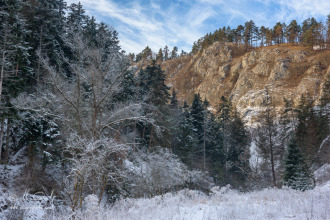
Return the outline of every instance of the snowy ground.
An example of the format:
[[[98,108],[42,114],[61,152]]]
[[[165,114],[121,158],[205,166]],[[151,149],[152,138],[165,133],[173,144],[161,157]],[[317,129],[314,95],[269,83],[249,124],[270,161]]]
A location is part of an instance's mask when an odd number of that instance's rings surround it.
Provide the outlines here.
[[[101,219],[124,220],[133,220],[137,219],[146,220],[166,219],[181,220],[187,219],[192,220],[209,220],[233,219],[237,220],[262,219],[300,219],[330,220],[330,181],[319,182],[319,184],[315,189],[303,192],[290,189],[275,189],[271,188],[253,192],[242,193],[226,188],[214,188],[213,193],[209,196],[196,191],[184,190],[174,194],[170,193],[152,198],[130,199],[122,199],[110,207],[100,208],[97,204],[97,198],[93,196],[88,196],[85,200],[82,211],[76,214],[76,219],[93,220]],[[7,209],[0,212],[0,219],[19,219],[51,219],[70,219],[70,213],[67,211],[55,211],[51,198],[34,196],[24,194],[24,198],[17,199],[16,205],[24,208],[13,210]],[[0,195],[0,207],[13,196],[8,190],[4,194]],[[328,173],[330,166],[328,165],[314,174],[323,176]],[[10,211],[14,214],[9,215]]]
[[[166,194],[163,196],[157,196],[151,199],[129,199],[120,201],[110,208],[101,210],[97,209],[87,211],[79,214],[79,219],[115,219],[122,220],[127,219],[131,220],[138,219],[170,219],[181,220],[185,219],[189,220],[210,219],[240,219],[244,220],[251,219],[309,219],[326,220],[330,219],[330,211],[329,207],[330,201],[330,182],[311,191],[302,192],[286,189],[267,189],[257,192],[253,192],[241,194],[235,191],[221,189],[215,191],[214,195],[208,196],[204,195],[195,191],[184,190],[176,194]]]

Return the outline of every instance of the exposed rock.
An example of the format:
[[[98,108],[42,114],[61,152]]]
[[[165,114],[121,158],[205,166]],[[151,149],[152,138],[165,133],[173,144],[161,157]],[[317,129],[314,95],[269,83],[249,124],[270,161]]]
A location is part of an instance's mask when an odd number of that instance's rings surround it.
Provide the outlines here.
[[[194,93],[200,93],[202,98],[206,97],[213,106],[217,106],[222,95],[230,97],[233,103],[248,123],[253,123],[254,117],[250,117],[252,109],[255,111],[260,111],[266,87],[268,88],[274,100],[276,107],[280,110],[283,105],[283,98],[292,99],[297,102],[302,94],[307,95],[312,97],[317,103],[322,94],[322,87],[326,74],[330,74],[330,50],[325,50],[315,51],[299,46],[292,46],[279,45],[268,47],[258,48],[250,52],[246,52],[244,46],[238,46],[233,44],[215,43],[202,52],[193,56],[189,56],[182,58],[183,62],[179,63],[174,60],[164,62],[162,66],[168,76],[168,83],[173,85],[178,94],[179,100],[191,102]]]

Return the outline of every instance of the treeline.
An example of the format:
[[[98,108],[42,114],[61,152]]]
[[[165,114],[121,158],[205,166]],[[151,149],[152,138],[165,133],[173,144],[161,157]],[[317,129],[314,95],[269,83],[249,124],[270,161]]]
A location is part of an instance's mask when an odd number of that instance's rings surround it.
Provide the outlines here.
[[[171,51],[167,45],[163,48],[160,48],[157,54],[154,54],[149,46],[148,46],[143,50],[139,53],[135,55],[134,53],[129,53],[129,55],[128,55],[132,63],[133,61],[138,62],[142,60],[145,60],[149,61],[153,59],[156,59],[158,62],[165,61],[181,57],[188,54],[188,53],[183,50],[179,53],[177,45],[176,47],[175,45]]]
[[[300,26],[296,20],[292,20],[288,25],[284,23],[278,22],[272,27],[267,27],[263,26],[259,27],[251,20],[242,25],[238,25],[237,28],[226,27],[220,28],[212,33],[207,34],[193,43],[192,51],[188,53],[182,50],[179,54],[177,47],[175,45],[171,51],[166,44],[165,48],[160,48],[157,54],[153,54],[152,49],[148,46],[138,54],[130,53],[129,56],[131,61],[138,62],[142,60],[150,60],[155,59],[158,61],[166,61],[190,54],[195,54],[199,51],[204,49],[216,42],[229,42],[241,45],[245,45],[246,48],[269,46],[284,43],[299,43],[310,47],[317,46],[321,49],[326,48],[327,44],[330,40],[330,15],[328,15],[326,23],[321,22],[317,22],[315,18],[309,18],[303,21],[303,22]]]
[[[206,34],[205,36],[193,43],[192,52],[194,54],[203,49],[204,49],[215,42],[230,42],[244,45],[248,48],[261,46],[260,47],[284,43],[302,43],[303,45],[312,47],[316,45],[320,46],[321,49],[325,47],[326,43],[330,41],[330,16],[329,14],[326,23],[318,22],[313,17],[305,20],[300,26],[296,20],[292,20],[288,25],[284,23],[278,22],[272,27],[267,27],[263,26],[259,27],[255,25],[254,21],[250,20],[243,25],[238,25],[237,28],[225,27],[219,29],[211,33]]]

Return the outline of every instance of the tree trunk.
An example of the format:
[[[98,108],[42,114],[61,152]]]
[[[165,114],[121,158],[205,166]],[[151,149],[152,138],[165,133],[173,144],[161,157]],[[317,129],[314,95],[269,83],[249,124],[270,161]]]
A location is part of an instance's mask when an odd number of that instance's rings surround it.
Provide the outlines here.
[[[276,182],[275,169],[274,158],[273,147],[271,143],[270,149],[271,155],[270,154],[271,158],[271,163],[272,175],[272,179],[274,187],[277,187]]]
[[[204,136],[203,140],[204,138],[203,143],[203,169],[205,172],[206,168],[206,136],[205,121],[205,117],[204,120]]]
[[[2,154],[1,156],[2,150],[3,141],[4,127],[4,118],[3,116],[1,120],[1,124],[0,139],[0,161],[1,163],[1,158]]]
[[[2,89],[4,74],[5,57],[5,51],[3,51],[2,56],[1,72],[0,79],[0,102],[1,104]]]
[[[28,168],[27,166],[28,171],[28,173],[27,171],[29,177],[31,178],[33,177],[34,167],[34,146],[33,144],[29,144],[28,149]]]
[[[6,141],[6,145],[4,153],[4,160],[7,165],[8,161],[9,151],[9,147],[10,131],[10,119],[8,119],[7,122],[7,128]]]
[[[276,187],[276,183],[275,168],[274,156],[273,141],[272,132],[272,128],[274,125],[272,123],[272,119],[270,114],[270,110],[269,108],[267,114],[268,132],[268,139],[269,143],[270,157],[271,162],[272,178],[273,186]]]

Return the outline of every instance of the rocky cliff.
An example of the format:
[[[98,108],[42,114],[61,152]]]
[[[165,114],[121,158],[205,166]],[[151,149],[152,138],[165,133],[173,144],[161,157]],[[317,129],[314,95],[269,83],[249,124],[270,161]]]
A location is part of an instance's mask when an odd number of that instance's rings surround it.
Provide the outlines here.
[[[285,44],[254,49],[247,52],[244,46],[239,46],[231,44],[215,43],[213,45],[196,55],[184,57],[162,63],[162,67],[165,71],[168,77],[168,84],[177,91],[179,99],[191,102],[194,93],[200,93],[201,97],[206,97],[214,107],[217,105],[222,95],[229,97],[240,112],[247,123],[253,124],[254,119],[262,108],[262,104],[265,96],[265,88],[268,88],[277,110],[284,106],[283,98],[292,99],[297,103],[301,95],[305,95],[313,98],[317,104],[322,94],[322,89],[327,75],[330,75],[330,50],[314,51],[305,47]]]

